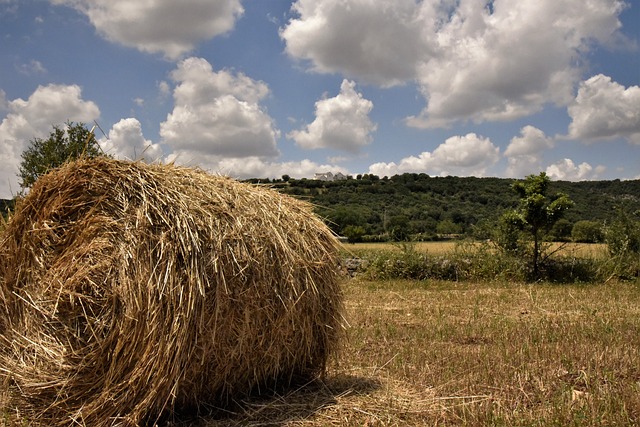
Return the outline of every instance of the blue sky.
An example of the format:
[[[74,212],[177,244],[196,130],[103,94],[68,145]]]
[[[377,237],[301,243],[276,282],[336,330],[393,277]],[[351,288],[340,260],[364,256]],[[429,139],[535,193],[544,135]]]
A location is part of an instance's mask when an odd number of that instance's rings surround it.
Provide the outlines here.
[[[412,172],[440,175],[518,177],[545,171],[555,180],[640,179],[640,2],[627,0],[432,0],[150,0],[143,2],[120,0],[0,0],[0,198],[9,198],[19,190],[16,176],[21,153],[34,137],[46,137],[54,126],[70,120],[93,126],[104,150],[118,158],[179,163],[237,177],[312,177],[315,172],[374,173],[381,176]]]

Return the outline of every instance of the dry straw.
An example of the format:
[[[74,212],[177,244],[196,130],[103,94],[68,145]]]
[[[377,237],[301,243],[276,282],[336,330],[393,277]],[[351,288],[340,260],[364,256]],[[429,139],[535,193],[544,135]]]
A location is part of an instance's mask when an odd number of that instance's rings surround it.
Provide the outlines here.
[[[305,203],[270,190],[174,165],[149,165],[104,159],[80,159],[42,177],[20,203],[0,237],[0,284],[3,312],[0,318],[0,370],[11,385],[10,402],[30,423],[51,426],[129,426],[151,424],[179,409],[221,404],[259,388],[285,385],[322,374],[328,357],[335,351],[341,331],[342,296],[337,277],[337,245],[333,235]]]

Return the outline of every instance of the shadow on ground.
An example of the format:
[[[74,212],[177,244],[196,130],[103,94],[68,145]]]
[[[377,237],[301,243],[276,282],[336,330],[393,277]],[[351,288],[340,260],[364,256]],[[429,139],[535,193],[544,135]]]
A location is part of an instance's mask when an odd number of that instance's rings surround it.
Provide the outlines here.
[[[266,426],[275,427],[298,421],[311,419],[321,410],[337,405],[338,399],[354,395],[367,395],[377,390],[382,386],[379,380],[349,375],[336,375],[322,380],[315,380],[297,388],[281,393],[253,397],[237,402],[232,409],[226,409],[214,408],[209,415],[182,419],[168,422],[164,427],[213,427]]]

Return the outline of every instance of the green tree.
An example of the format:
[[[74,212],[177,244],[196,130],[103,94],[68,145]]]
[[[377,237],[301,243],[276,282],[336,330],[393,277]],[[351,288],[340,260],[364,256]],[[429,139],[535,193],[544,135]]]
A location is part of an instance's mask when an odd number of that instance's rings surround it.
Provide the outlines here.
[[[391,238],[396,241],[405,241],[409,239],[409,218],[402,214],[398,214],[390,217],[387,222],[387,227],[389,231]]]
[[[626,256],[640,253],[640,223],[637,219],[640,213],[640,211],[630,212],[624,207],[617,207],[617,216],[606,229],[606,241],[609,251],[612,256]]]
[[[447,218],[437,223],[436,230],[437,233],[443,235],[451,235],[460,234],[462,231],[462,226],[456,223],[451,219]]]
[[[569,241],[571,236],[573,225],[571,222],[564,218],[561,218],[552,226],[550,232],[547,236],[547,240],[559,242],[565,242]]]
[[[22,158],[18,175],[21,180],[20,184],[22,191],[31,187],[39,177],[52,169],[60,166],[67,162],[84,156],[91,158],[99,156],[103,154],[92,131],[88,130],[83,123],[75,123],[68,121],[65,128],[54,125],[53,130],[47,139],[37,138],[32,139],[28,148],[21,154]]]
[[[580,220],[575,223],[573,227],[571,232],[571,236],[574,242],[585,243],[600,243],[603,239],[602,225],[596,221],[584,220]]]
[[[514,256],[523,255],[524,249],[521,239],[523,233],[522,231],[526,225],[522,216],[517,210],[508,210],[500,217],[495,238],[497,245],[504,251]]]
[[[515,182],[512,187],[519,197],[519,205],[516,210],[508,211],[503,215],[503,221],[515,228],[522,230],[533,240],[532,265],[534,278],[539,279],[539,266],[542,253],[541,241],[544,236],[562,216],[565,211],[573,206],[573,202],[566,194],[558,193],[552,196],[547,195],[548,190],[551,179],[542,171],[539,175],[529,175],[522,181]]]
[[[349,243],[354,243],[361,242],[364,235],[365,235],[366,231],[364,227],[355,225],[349,225],[343,228],[342,234],[347,238]]]

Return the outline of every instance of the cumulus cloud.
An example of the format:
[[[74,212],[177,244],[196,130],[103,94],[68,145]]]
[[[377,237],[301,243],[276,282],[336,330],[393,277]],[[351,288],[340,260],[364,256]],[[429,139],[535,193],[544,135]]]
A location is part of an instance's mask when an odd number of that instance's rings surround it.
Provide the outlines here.
[[[543,131],[535,127],[529,125],[522,128],[520,136],[512,138],[510,143],[503,154],[508,160],[507,176],[512,177],[521,177],[536,173],[542,170],[542,155],[543,151],[554,147],[554,143],[552,139],[546,136]]]
[[[209,39],[232,30],[236,21],[244,12],[240,0],[218,0],[214,2],[207,0],[151,0],[141,1],[119,0],[50,0],[53,4],[70,6],[87,16],[100,35],[108,40],[149,53],[161,53],[169,59],[177,59],[192,50],[198,42]]]
[[[132,160],[143,160],[153,162],[161,159],[162,155],[162,150],[158,144],[155,144],[144,138],[140,122],[134,118],[127,118],[121,120],[113,126],[109,133],[107,138],[103,138],[99,142],[104,152],[118,158]]]
[[[377,125],[370,120],[369,114],[373,108],[373,103],[365,98],[355,90],[355,82],[343,80],[339,94],[332,98],[323,99],[316,102],[315,107],[316,119],[301,130],[295,130],[287,134],[288,138],[292,139],[301,147],[310,149],[331,148],[355,153],[362,147],[372,142],[372,134],[377,129]]]
[[[177,84],[173,94],[175,104],[173,110],[160,125],[161,142],[173,148],[173,159],[190,163],[195,159],[206,161],[213,165],[223,158],[274,157],[280,154],[275,144],[279,134],[272,119],[259,102],[270,93],[266,84],[252,79],[240,73],[234,74],[226,70],[214,71],[210,63],[201,58],[189,58],[180,62],[171,77]]]
[[[569,139],[581,139],[587,142],[621,137],[626,138],[632,143],[640,144],[640,86],[632,86],[627,88],[613,81],[609,76],[598,74],[581,83],[574,103],[568,107],[568,112],[572,120],[569,126]]]
[[[6,92],[3,91],[5,90],[0,89],[0,112],[6,111],[8,108],[8,102],[6,98]]]
[[[341,167],[331,164],[319,164],[310,160],[306,159],[299,161],[280,162],[268,161],[255,157],[241,159],[224,159],[218,162],[216,167],[212,170],[218,173],[241,179],[254,178],[279,178],[286,174],[294,178],[312,178],[317,172],[324,171],[341,172],[347,175],[347,170]]]
[[[286,43],[286,52],[292,57],[309,61],[312,71],[332,73],[337,72],[350,77],[385,86],[392,86],[411,79],[415,76],[415,60],[423,47],[420,43],[421,23],[417,18],[418,11],[414,0],[354,0],[345,5],[343,1],[331,0],[299,0],[293,4],[292,10],[298,17],[290,20],[286,26],[280,30],[280,36]]]
[[[408,125],[420,128],[446,127],[457,121],[504,121],[526,116],[538,111],[546,104],[568,105],[573,100],[573,91],[580,78],[581,68],[592,43],[610,44],[618,37],[621,25],[618,16],[625,6],[623,0],[564,0],[478,1],[354,0],[346,6],[342,0],[299,0],[291,7],[295,16],[280,32],[289,56],[310,62],[310,69],[318,72],[341,73],[350,78],[387,86],[412,81],[417,83],[427,105],[419,114],[407,118]]]
[[[464,136],[453,136],[449,138],[432,152],[424,152],[417,156],[412,156],[402,159],[397,165],[395,162],[374,164],[369,167],[369,173],[381,176],[390,176],[405,173],[427,173],[432,175],[477,176],[484,176],[489,168],[499,160],[499,148],[492,143],[489,138],[485,138],[474,133],[470,133]]]
[[[22,152],[27,148],[29,141],[35,138],[46,138],[52,131],[52,125],[58,125],[63,126],[66,121],[89,123],[100,117],[100,110],[96,104],[82,99],[82,89],[76,85],[58,85],[52,84],[47,86],[40,86],[25,100],[20,98],[7,102],[6,108],[8,112],[0,124],[0,162],[3,166],[0,170],[0,198],[9,198],[19,190],[17,176]]]
[[[546,174],[551,178],[557,180],[575,181],[594,180],[598,179],[605,171],[605,166],[598,166],[594,167],[588,163],[584,162],[578,165],[577,165],[570,159],[565,159],[562,160],[553,164],[546,168]]]

